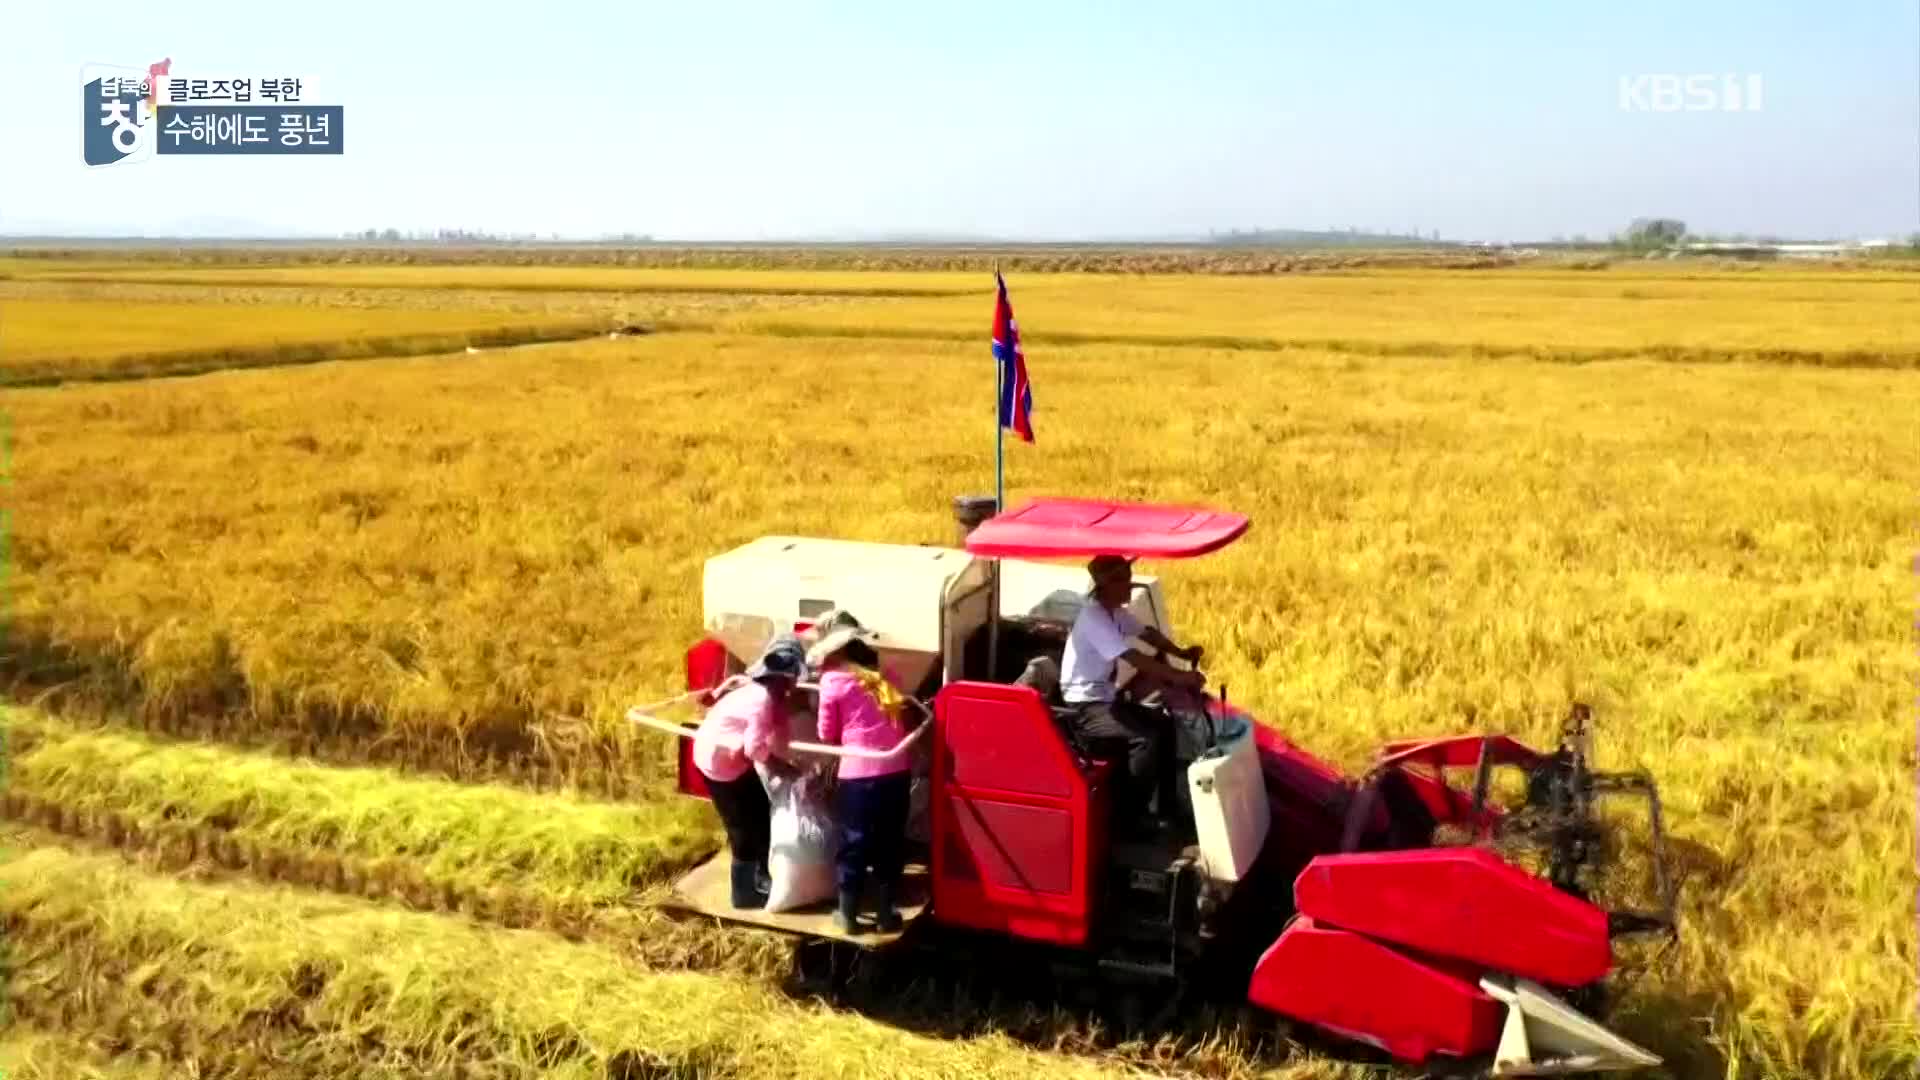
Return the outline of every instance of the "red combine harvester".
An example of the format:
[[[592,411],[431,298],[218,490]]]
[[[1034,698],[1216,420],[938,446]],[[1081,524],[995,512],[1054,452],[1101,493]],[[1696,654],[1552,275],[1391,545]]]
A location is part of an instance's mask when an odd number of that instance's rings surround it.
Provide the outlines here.
[[[1554,751],[1536,751],[1504,735],[1462,735],[1388,743],[1361,776],[1347,776],[1226,703],[1224,687],[1183,718],[1179,760],[1192,829],[1174,838],[1134,841],[1109,826],[1111,762],[1080,753],[1066,725],[1054,678],[1068,628],[1089,587],[1083,561],[1099,554],[1175,560],[1220,550],[1247,531],[1245,516],[1202,509],[1064,499],[1035,500],[994,517],[989,500],[958,500],[964,539],[959,549],[768,536],[708,561],[704,584],[707,637],[687,651],[688,690],[710,690],[744,667],[774,633],[803,630],[828,609],[847,609],[879,635],[879,653],[895,680],[932,705],[933,729],[923,738],[912,829],[923,856],[909,869],[901,932],[841,935],[827,910],[774,913],[730,907],[722,851],[679,882],[674,906],[691,913],[875,949],[911,942],[931,949],[981,933],[1019,941],[1109,980],[1183,980],[1202,972],[1238,971],[1251,1005],[1415,1063],[1481,1064],[1493,1075],[1562,1074],[1654,1066],[1660,1060],[1594,1021],[1619,938],[1676,931],[1673,889],[1665,871],[1658,794],[1648,775],[1594,772],[1588,756],[1588,710],[1576,705]],[[1605,837],[1593,804],[1614,792],[1647,798],[1656,911],[1606,910],[1588,896]],[[1172,636],[1157,579],[1136,574],[1131,612]],[[681,791],[704,794],[682,739]]]

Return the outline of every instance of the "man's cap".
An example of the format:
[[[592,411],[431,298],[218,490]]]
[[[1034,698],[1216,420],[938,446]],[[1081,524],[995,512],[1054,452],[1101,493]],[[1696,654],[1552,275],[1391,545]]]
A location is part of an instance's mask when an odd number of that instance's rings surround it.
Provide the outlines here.
[[[1101,584],[1130,575],[1133,560],[1118,555],[1102,554],[1088,561],[1087,570],[1094,582]]]

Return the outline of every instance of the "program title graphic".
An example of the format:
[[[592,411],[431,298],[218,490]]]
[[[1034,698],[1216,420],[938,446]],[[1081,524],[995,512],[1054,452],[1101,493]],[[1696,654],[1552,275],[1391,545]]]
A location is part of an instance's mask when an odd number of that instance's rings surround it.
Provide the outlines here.
[[[158,156],[252,154],[256,155],[341,154],[343,149],[344,106],[313,103],[313,82],[303,77],[252,73],[215,78],[173,75],[170,58],[145,69],[93,64],[82,66],[83,159],[88,167],[108,167]]]

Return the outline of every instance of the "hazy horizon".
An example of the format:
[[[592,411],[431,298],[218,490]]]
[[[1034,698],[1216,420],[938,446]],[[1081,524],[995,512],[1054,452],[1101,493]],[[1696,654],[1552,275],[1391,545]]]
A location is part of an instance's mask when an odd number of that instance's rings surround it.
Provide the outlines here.
[[[1638,217],[1676,217],[1701,233],[1900,238],[1920,229],[1920,2],[1621,4],[1574,9],[1517,3],[1216,4],[1174,14],[1136,4],[903,8],[861,0],[807,12],[742,4],[633,8],[582,2],[441,16],[424,8],[344,2],[322,13],[205,4],[188,26],[174,9],[31,8],[15,13],[1,46],[0,234],[338,237],[365,229],[452,229],[584,239],[629,232],[664,242],[765,242],[931,236],[1027,243],[1199,238],[1233,229],[1357,230],[1495,242],[1607,237]],[[184,75],[296,75],[312,79],[310,101],[346,107],[343,156],[166,158],[95,170],[79,160],[79,69],[88,62],[141,68],[165,56]],[[1759,111],[1652,112],[1622,106],[1621,78],[1695,72],[1755,79],[1765,90]]]

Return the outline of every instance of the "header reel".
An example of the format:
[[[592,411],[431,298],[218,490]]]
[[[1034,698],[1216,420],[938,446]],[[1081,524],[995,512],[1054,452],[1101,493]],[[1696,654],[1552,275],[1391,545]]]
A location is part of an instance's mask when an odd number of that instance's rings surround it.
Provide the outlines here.
[[[1650,910],[1609,910],[1609,932],[1612,937],[1650,933],[1677,935],[1676,895],[1667,867],[1661,806],[1655,782],[1647,771],[1601,772],[1590,766],[1591,708],[1576,702],[1561,726],[1558,746],[1551,753],[1539,753],[1505,736],[1468,736],[1392,743],[1360,782],[1348,809],[1341,851],[1392,850],[1462,843],[1490,846],[1516,863],[1544,865],[1543,877],[1559,890],[1591,903],[1593,880],[1607,869],[1616,846],[1595,813],[1600,798],[1611,795],[1645,796],[1648,804],[1652,871],[1658,906]],[[1492,802],[1495,768],[1517,769],[1524,784],[1524,800],[1515,807]],[[1469,799],[1443,783],[1446,769],[1473,767]]]

